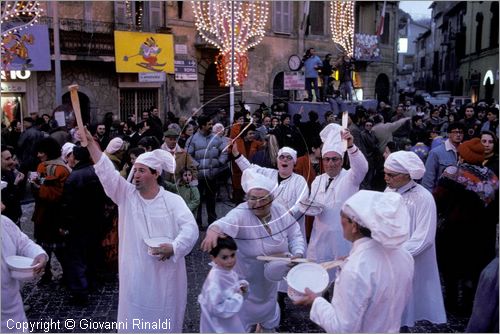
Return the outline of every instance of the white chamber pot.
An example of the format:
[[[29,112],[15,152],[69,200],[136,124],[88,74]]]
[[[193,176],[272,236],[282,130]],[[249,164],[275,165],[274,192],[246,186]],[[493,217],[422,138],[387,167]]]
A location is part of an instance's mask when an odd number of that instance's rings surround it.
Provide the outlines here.
[[[15,256],[10,256],[6,258],[6,262],[11,274],[12,278],[22,281],[26,281],[34,279],[36,276],[34,269],[37,266],[32,265],[34,259],[28,257],[13,255]]]
[[[327,270],[317,263],[302,263],[293,267],[288,273],[286,277],[286,280],[288,284],[288,288],[287,293],[291,300],[298,301],[305,297],[305,288],[308,288],[318,296],[319,296],[325,291],[329,284],[329,276]]]
[[[173,239],[166,237],[156,237],[152,238],[146,238],[145,237],[144,242],[148,247],[148,253],[150,256],[157,257],[161,257],[158,255],[153,255],[154,249],[160,247],[160,245],[166,243],[170,243],[170,245],[173,241]]]

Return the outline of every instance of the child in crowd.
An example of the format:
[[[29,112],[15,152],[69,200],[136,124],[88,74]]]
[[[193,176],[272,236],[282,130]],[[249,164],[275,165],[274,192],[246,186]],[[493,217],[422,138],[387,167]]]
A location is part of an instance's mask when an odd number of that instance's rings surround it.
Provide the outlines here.
[[[199,191],[197,187],[197,180],[193,178],[191,170],[187,168],[183,168],[180,173],[182,176],[177,183],[173,183],[168,181],[164,181],[165,189],[174,193],[178,194],[182,197],[193,214],[196,215],[198,207],[200,203],[200,195]]]
[[[239,280],[237,275],[233,270],[236,263],[236,256],[237,246],[233,238],[227,237],[218,239],[217,244],[210,252],[211,264],[212,268],[209,273],[204,283],[201,293],[198,297],[198,301],[201,307],[200,328],[200,333],[215,332],[220,333],[229,332],[240,333],[245,331],[238,314],[242,306],[244,300],[243,295],[248,292],[248,282],[244,280]]]

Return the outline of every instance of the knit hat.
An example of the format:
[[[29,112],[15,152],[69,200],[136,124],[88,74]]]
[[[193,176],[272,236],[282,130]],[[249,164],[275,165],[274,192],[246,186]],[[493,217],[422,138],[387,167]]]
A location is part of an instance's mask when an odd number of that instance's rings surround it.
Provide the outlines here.
[[[484,154],[484,147],[481,143],[480,138],[473,138],[473,139],[463,142],[459,145],[458,149],[459,155],[463,158],[465,162],[472,164],[477,165],[481,164],[485,159]]]

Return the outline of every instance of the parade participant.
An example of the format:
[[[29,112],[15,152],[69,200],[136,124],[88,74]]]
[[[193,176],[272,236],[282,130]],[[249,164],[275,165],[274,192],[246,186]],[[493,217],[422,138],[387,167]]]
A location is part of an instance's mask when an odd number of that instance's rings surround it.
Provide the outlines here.
[[[399,194],[362,190],[346,200],[341,211],[341,221],[344,237],[353,243],[352,249],[337,279],[331,304],[323,298],[317,296],[311,290],[306,288],[306,297],[298,303],[305,305],[313,304],[310,313],[311,320],[322,327],[328,332],[353,333],[358,332],[371,332],[375,333],[390,332],[399,332],[402,313],[411,293],[414,262],[411,256],[402,246],[408,238],[409,215],[403,200]]]
[[[133,167],[133,184],[122,178],[107,156],[101,152],[98,144],[87,131],[88,148],[91,155],[96,173],[100,180],[107,195],[118,205],[119,215],[119,292],[118,321],[126,322],[128,326],[124,331],[129,332],[142,330],[133,326],[132,319],[142,319],[146,321],[167,323],[169,328],[155,328],[161,332],[181,332],[187,300],[187,277],[184,257],[190,252],[198,237],[198,231],[193,215],[181,197],[166,191],[159,184],[161,171],[174,172],[175,164],[173,156],[164,150],[157,150],[142,154],[137,158]],[[144,240],[153,237],[167,237],[172,239],[172,243],[165,243],[156,248],[150,257]]]
[[[236,163],[242,171],[251,168],[271,179],[276,180],[278,187],[275,193],[275,200],[279,201],[285,208],[289,208],[293,211],[294,206],[302,199],[306,199],[309,194],[309,189],[306,181],[304,177],[293,172],[294,166],[297,160],[297,152],[290,147],[284,147],[279,150],[277,156],[277,160],[278,170],[271,168],[262,167],[250,163],[247,158],[240,153],[237,146],[233,144],[232,149],[232,153]],[[304,216],[301,216],[298,221],[303,236],[305,240]]]
[[[322,262],[334,260],[338,257],[347,256],[351,247],[351,243],[343,237],[340,222],[340,209],[345,200],[359,190],[359,185],[363,180],[368,169],[368,164],[363,154],[353,143],[353,138],[348,129],[342,130],[338,124],[330,124],[319,133],[323,142],[322,153],[322,160],[324,173],[316,177],[312,184],[309,201],[324,208],[320,211],[312,212],[308,209],[304,210],[306,214],[315,216],[306,258],[316,262]],[[348,171],[342,168],[343,157],[345,152],[342,140],[347,140],[347,151],[351,167]],[[334,278],[334,271],[330,270],[330,277],[332,282]]]
[[[16,255],[29,257],[34,259],[32,264],[34,268],[35,275],[41,275],[48,260],[48,256],[40,246],[35,243],[26,235],[7,217],[3,215],[1,216],[2,242],[1,286],[1,333],[17,331],[8,325],[8,321],[14,324],[27,322],[22,299],[20,292],[20,285],[19,281],[13,278],[5,260],[7,257]],[[3,188],[4,182],[1,183]]]
[[[247,201],[239,205],[225,216],[209,226],[206,237],[201,244],[203,250],[208,251],[215,247],[218,238],[226,234],[234,238],[238,246],[238,254],[239,258],[235,270],[241,279],[247,280],[251,288],[248,295],[243,304],[240,315],[245,330],[249,331],[253,325],[258,324],[261,329],[270,331],[277,327],[280,321],[280,310],[277,301],[278,282],[267,280],[264,275],[265,262],[255,259],[260,255],[290,254],[294,257],[303,257],[305,245],[299,226],[296,221],[278,201],[274,201],[277,185],[276,180],[269,178],[258,172],[253,168],[248,168],[243,171],[242,178],[242,186],[247,196]]]
[[[398,151],[389,155],[384,164],[385,180],[387,184],[386,192],[397,192],[402,196],[410,215],[410,222],[409,239],[401,246],[413,256],[415,264],[413,283],[413,293],[403,315],[402,326],[414,326],[415,322],[421,320],[427,320],[433,323],[447,323],[436,257],[435,241],[437,218],[436,205],[431,193],[414,181],[423,178],[425,167],[422,161],[414,152]]]
[[[227,236],[217,240],[217,246],[210,251],[211,265],[211,269],[203,285],[201,294],[197,297],[201,307],[200,328],[200,333],[224,333],[228,332],[237,333],[241,333],[246,332],[240,319],[239,312],[243,304],[244,298],[248,290],[248,282],[244,280],[239,280],[238,275],[233,269],[237,260],[237,245],[233,238]]]

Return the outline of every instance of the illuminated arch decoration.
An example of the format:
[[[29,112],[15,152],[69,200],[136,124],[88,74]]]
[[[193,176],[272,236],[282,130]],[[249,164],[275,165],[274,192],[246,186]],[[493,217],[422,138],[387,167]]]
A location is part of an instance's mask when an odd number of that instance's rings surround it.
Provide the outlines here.
[[[2,38],[19,32],[37,23],[39,18],[42,14],[43,10],[40,6],[39,2],[35,1],[1,1],[0,5],[1,17],[0,19],[1,25]]]
[[[341,46],[348,56],[352,58],[353,57],[354,31],[355,18],[354,17],[354,9],[355,1],[331,1],[330,20],[330,26],[333,42]]]
[[[218,48],[220,52],[216,59],[219,82],[225,86],[230,86],[232,81],[236,87],[242,85],[248,74],[248,62],[247,51],[261,42],[264,36],[268,15],[268,1],[238,1],[234,0],[222,1],[212,0],[210,1],[192,1],[192,5],[195,18],[195,24],[198,32],[204,40]],[[232,39],[233,34],[234,36],[234,59],[231,51]],[[232,18],[234,18],[234,34],[232,28]],[[234,73],[232,67],[232,63],[234,63]]]

